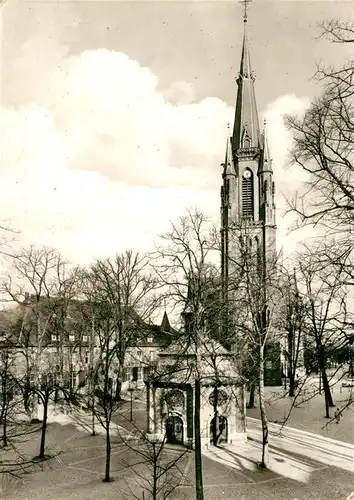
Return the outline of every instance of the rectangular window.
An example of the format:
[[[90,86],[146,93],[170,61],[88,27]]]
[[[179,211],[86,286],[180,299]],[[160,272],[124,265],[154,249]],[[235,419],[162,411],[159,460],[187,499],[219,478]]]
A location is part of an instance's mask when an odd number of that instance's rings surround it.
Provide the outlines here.
[[[137,381],[138,379],[138,369],[139,371],[138,367],[133,367],[132,370],[132,379],[133,381]]]
[[[76,371],[72,371],[71,376],[71,387],[74,389],[76,387],[77,375]]]
[[[82,340],[84,343],[88,342],[88,336],[87,335],[83,335],[82,338]]]
[[[253,207],[254,203],[253,196],[253,177],[251,171],[247,170],[243,173],[242,182],[242,214],[244,218],[253,219]]]
[[[156,352],[154,351],[150,351],[149,355],[150,359],[150,362],[152,362],[156,360]]]
[[[131,380],[132,375],[132,371],[130,367],[128,368],[124,368],[123,373],[123,382],[126,382]]]
[[[85,384],[86,375],[84,371],[79,371],[78,376],[79,380],[79,384],[82,388]]]
[[[56,334],[51,334],[51,342],[57,342],[58,340],[58,335]]]
[[[150,343],[154,342],[153,341],[153,337],[151,336],[150,336],[147,338],[147,342]]]
[[[71,334],[69,336],[69,342],[74,342],[75,340],[75,335]]]

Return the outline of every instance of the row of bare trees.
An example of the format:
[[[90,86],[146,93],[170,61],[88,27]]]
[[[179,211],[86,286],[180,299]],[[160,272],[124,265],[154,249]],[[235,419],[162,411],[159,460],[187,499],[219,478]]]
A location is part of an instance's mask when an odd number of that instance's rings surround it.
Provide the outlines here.
[[[306,181],[299,193],[288,200],[288,211],[296,215],[296,230],[306,226],[313,227],[319,235],[316,242],[305,249],[305,258],[298,259],[296,288],[302,295],[298,309],[294,316],[298,317],[296,324],[298,329],[306,327],[306,345],[314,355],[308,361],[318,369],[320,385],[317,392],[324,392],[326,414],[329,418],[329,407],[334,406],[331,391],[332,380],[353,376],[353,309],[354,193],[354,123],[353,92],[354,60],[349,58],[343,67],[328,67],[321,65],[314,77],[322,87],[322,92],[313,102],[302,117],[288,117],[287,124],[293,136],[293,147],[291,151],[291,161],[296,173],[300,171],[306,175]],[[352,23],[333,20],[321,24],[321,35],[331,43],[342,44],[354,44],[354,28]],[[337,370],[328,377],[327,366],[330,361],[337,361]],[[341,413],[354,402],[350,396],[340,409]],[[287,331],[294,331],[290,320]]]
[[[296,374],[303,361],[304,343],[314,354],[323,382],[326,411],[333,404],[327,373],[328,359],[347,342],[345,331],[350,315],[347,309],[347,294],[342,279],[347,270],[334,263],[331,268],[323,258],[331,251],[326,245],[316,248],[316,253],[310,248],[306,248],[290,270],[273,254],[265,264],[262,249],[250,243],[248,226],[235,228],[232,267],[228,282],[228,298],[227,309],[221,298],[223,285],[218,264],[219,242],[206,217],[197,211],[189,213],[171,226],[153,255],[141,257],[130,252],[96,263],[89,269],[70,268],[54,250],[32,248],[13,258],[13,270],[3,282],[3,291],[18,305],[4,315],[9,325],[6,350],[2,350],[3,358],[1,375],[9,390],[3,391],[2,408],[3,440],[6,445],[8,415],[12,414],[10,385],[21,391],[27,415],[32,419],[39,399],[43,410],[39,458],[44,458],[48,410],[50,402],[83,400],[72,383],[73,377],[80,369],[85,375],[85,399],[93,417],[106,430],[106,459],[105,480],[110,481],[111,428],[113,415],[121,406],[121,391],[126,354],[146,333],[146,328],[161,302],[167,299],[184,317],[186,328],[180,332],[184,348],[192,349],[195,361],[193,369],[195,396],[194,446],[196,457],[196,484],[200,499],[203,491],[201,443],[199,432],[200,387],[206,372],[200,355],[207,346],[209,350],[209,365],[213,366],[215,381],[220,382],[216,363],[216,350],[210,350],[210,339],[219,340],[233,355],[235,370],[250,387],[257,388],[263,429],[263,449],[261,465],[268,466],[268,427],[264,395],[264,379],[267,342],[287,340],[284,347],[290,382],[290,396],[295,396]],[[8,373],[11,363],[24,367],[22,371]]]

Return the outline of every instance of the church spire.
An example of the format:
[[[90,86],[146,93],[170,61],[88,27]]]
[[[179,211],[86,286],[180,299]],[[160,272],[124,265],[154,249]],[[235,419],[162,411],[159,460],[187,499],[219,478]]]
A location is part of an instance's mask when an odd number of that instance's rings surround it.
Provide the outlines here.
[[[255,95],[254,82],[255,78],[251,66],[250,54],[247,24],[248,24],[247,11],[247,4],[251,0],[244,0],[245,8],[244,19],[244,33],[239,75],[237,79],[237,86],[238,84],[234,126],[232,139],[233,149],[236,153],[239,148],[258,148],[260,135],[259,128],[258,113]]]

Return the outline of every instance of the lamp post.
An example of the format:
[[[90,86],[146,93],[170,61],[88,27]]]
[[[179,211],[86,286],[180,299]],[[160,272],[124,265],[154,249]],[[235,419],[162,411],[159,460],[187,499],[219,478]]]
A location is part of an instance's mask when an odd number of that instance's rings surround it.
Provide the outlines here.
[[[128,390],[130,393],[130,420],[132,423],[133,419],[133,390],[134,392],[133,380],[131,379],[130,378]]]

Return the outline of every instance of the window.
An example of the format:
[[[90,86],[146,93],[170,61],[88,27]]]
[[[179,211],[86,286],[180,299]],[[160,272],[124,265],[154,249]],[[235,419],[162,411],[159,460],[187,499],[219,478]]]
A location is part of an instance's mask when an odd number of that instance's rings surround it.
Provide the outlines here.
[[[83,335],[82,337],[82,341],[86,343],[87,341],[88,343],[88,336],[87,335]]]
[[[149,356],[151,362],[155,361],[156,357],[156,352],[154,351],[150,351]]]
[[[78,379],[79,387],[81,387],[85,386],[86,380],[86,375],[84,371],[79,371],[78,374]]]
[[[77,375],[76,371],[72,371],[71,376],[71,386],[73,390],[76,386],[77,379]]]
[[[69,336],[69,342],[74,342],[75,340],[75,335],[71,334]]]
[[[246,136],[243,142],[243,147],[246,148],[250,148],[251,146],[251,141],[249,137],[247,136]]]
[[[147,342],[150,343],[154,342],[153,341],[153,337],[151,336],[150,336],[147,338]]]
[[[56,334],[51,334],[51,342],[57,342],[58,340],[58,335]]]
[[[243,173],[242,180],[242,217],[247,218],[253,219],[253,203],[254,205],[253,196],[253,176],[251,171],[248,169]]]
[[[137,381],[138,379],[138,367],[133,367],[132,370],[132,379],[133,381]]]
[[[141,362],[142,358],[142,354],[143,354],[141,350],[138,350],[137,352],[137,356],[138,360],[140,360]]]
[[[123,375],[123,381],[125,382],[130,381],[132,376],[132,372],[131,368],[124,368]]]
[[[242,139],[242,147],[247,149],[251,147],[251,138],[249,134],[248,133],[247,126],[245,126],[244,129]]]

